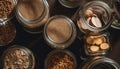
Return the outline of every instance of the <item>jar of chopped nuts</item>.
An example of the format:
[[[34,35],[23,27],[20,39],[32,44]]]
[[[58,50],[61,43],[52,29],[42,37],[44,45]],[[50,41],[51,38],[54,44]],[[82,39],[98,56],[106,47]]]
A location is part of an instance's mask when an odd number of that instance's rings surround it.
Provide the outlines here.
[[[45,61],[45,69],[76,69],[77,65],[75,56],[69,51],[67,50],[55,50],[51,52],[50,52],[47,57]]]
[[[89,2],[83,6],[83,8],[78,10],[77,17],[77,25],[80,31],[81,31],[86,34],[95,35],[97,35],[105,32],[111,24],[112,23],[111,19],[112,13],[111,15],[112,12],[110,7],[105,3],[101,1],[93,1]]]
[[[32,52],[27,48],[22,46],[16,45],[13,46],[4,51],[3,55],[2,56],[2,69],[34,69],[35,65],[35,58]]]
[[[82,66],[80,66],[80,69],[120,69],[120,65],[115,61],[109,58],[101,56],[97,56],[99,57],[94,57],[89,59],[82,64]]]

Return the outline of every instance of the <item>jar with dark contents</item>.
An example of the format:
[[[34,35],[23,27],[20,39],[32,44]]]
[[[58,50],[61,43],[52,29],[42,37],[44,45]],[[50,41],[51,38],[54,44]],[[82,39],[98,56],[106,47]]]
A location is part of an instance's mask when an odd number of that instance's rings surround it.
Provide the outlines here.
[[[44,25],[48,19],[49,17],[49,6],[46,0],[21,0],[17,6],[16,11],[16,17],[21,25],[23,26],[24,30],[25,30],[30,33],[34,34],[39,33],[41,33]]]
[[[73,22],[72,21],[72,20],[65,16],[61,15],[57,15],[52,17],[51,17],[45,25],[44,30],[44,38],[45,40],[51,47],[56,48],[63,49],[67,48],[70,44],[73,44],[71,43],[75,40],[76,36],[76,28]]]
[[[113,3],[114,1],[114,5],[113,12],[114,12],[112,25],[111,26],[116,29],[120,29],[120,0],[114,0]]]
[[[60,4],[68,8],[75,8],[79,6],[80,4],[80,2],[84,1],[82,0],[57,0],[61,3]]]
[[[104,33],[106,34],[98,35],[86,35],[84,39],[85,43],[84,45],[85,53],[90,56],[94,56],[103,55],[107,54],[110,50],[111,52],[111,48],[110,44],[111,46],[110,39],[109,35],[111,34],[108,33]]]
[[[100,56],[102,57],[97,56],[99,57],[94,57],[89,59],[84,62],[80,68],[81,69],[120,69],[120,65],[116,62],[113,60],[109,58],[104,57]]]
[[[3,21],[3,19],[0,19],[0,46],[4,46],[12,42],[16,35],[16,29],[14,25],[9,21]]]
[[[101,1],[90,1],[92,2],[88,2],[88,3],[84,5],[82,9],[79,9],[79,13],[78,11],[76,18],[77,16],[77,26],[79,27],[80,31],[81,31],[86,34],[95,35],[101,34],[105,32],[111,24],[112,23],[111,18],[111,14],[112,16],[111,12],[112,14],[111,8],[105,3]]]
[[[45,69],[76,69],[77,64],[76,61],[76,60],[73,54],[70,52],[66,50],[55,50],[51,52],[50,52],[47,57],[45,61]]]
[[[15,45],[11,47],[4,51],[3,55],[2,56],[2,69],[34,69],[35,63],[35,59],[33,54],[28,48],[21,46]]]

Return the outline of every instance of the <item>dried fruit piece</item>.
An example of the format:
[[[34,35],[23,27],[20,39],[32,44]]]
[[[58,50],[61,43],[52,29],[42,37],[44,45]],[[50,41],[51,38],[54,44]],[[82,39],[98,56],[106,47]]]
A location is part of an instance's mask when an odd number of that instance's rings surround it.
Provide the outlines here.
[[[102,24],[99,18],[97,17],[92,17],[91,20],[92,24],[96,27],[102,27]]]
[[[94,52],[95,52],[99,51],[99,47],[97,46],[90,46],[90,50]]]
[[[100,48],[104,50],[109,49],[109,44],[107,43],[102,43],[100,46]]]
[[[90,36],[86,38],[86,42],[89,44],[93,44],[93,38]]]

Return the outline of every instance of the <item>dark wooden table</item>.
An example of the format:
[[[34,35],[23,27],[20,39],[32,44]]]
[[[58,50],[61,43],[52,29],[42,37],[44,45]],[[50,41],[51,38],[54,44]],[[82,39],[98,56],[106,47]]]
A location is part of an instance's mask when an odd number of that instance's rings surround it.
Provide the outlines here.
[[[22,26],[19,23],[15,17],[13,17],[15,18],[11,21],[15,24],[17,31],[16,37],[13,42],[6,46],[0,47],[0,56],[2,56],[3,52],[8,48],[13,45],[15,45],[15,44],[24,46],[30,49],[35,54],[36,60],[36,65],[35,69],[44,69],[44,63],[46,56],[47,58],[48,53],[55,49],[53,49],[47,45],[43,38],[43,33],[37,34],[31,34],[23,30]],[[120,64],[120,30],[114,29],[110,27],[111,28],[107,31],[109,31],[111,35],[110,41],[111,39],[112,43],[111,45],[112,47],[112,51],[106,55],[108,57],[114,60]],[[62,4],[61,6],[57,0],[48,0],[50,7],[50,16],[57,15],[65,15],[69,17],[70,18],[72,18],[78,8],[71,9],[63,7]],[[82,48],[84,44],[83,41],[84,40],[79,40],[77,37],[76,39],[70,47],[66,49],[74,53],[75,56],[77,60],[77,69],[79,68],[82,62],[82,60],[80,58],[81,55],[85,55],[82,52]],[[83,5],[84,5],[84,3],[80,4]]]

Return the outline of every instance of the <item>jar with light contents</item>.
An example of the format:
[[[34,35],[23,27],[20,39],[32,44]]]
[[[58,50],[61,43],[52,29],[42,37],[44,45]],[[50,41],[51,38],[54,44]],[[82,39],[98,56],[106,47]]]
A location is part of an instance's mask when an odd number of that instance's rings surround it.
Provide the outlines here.
[[[99,57],[93,57],[85,61],[82,65],[81,67],[80,65],[80,69],[120,69],[120,65],[115,61],[109,58],[101,56],[97,56]]]
[[[90,56],[104,55],[108,53],[110,50],[111,52],[111,48],[110,44],[111,46],[110,40],[109,33],[104,33],[106,34],[98,35],[87,35],[84,37],[85,45],[84,44],[85,53]]]
[[[22,0],[20,1],[19,2],[19,3],[16,8],[16,17],[20,24],[23,26],[24,30],[30,33],[35,34],[41,33],[43,29],[44,25],[47,21],[49,17],[49,6],[46,0]]]
[[[49,45],[53,48],[62,49],[64,49],[68,47],[72,44],[76,37],[76,33],[77,34],[75,25],[71,19],[66,16],[62,15],[58,15],[54,16],[50,18],[49,19],[45,25],[44,30],[44,38],[45,40],[48,44]]]
[[[80,31],[81,31],[86,34],[95,35],[102,34],[103,33],[108,29],[112,22],[111,23],[111,19],[112,13],[111,15],[112,12],[110,7],[105,3],[101,1],[92,1],[90,2],[89,2],[83,6],[84,7],[80,10],[79,8],[79,12],[76,14],[78,14],[77,17],[77,25]]]

